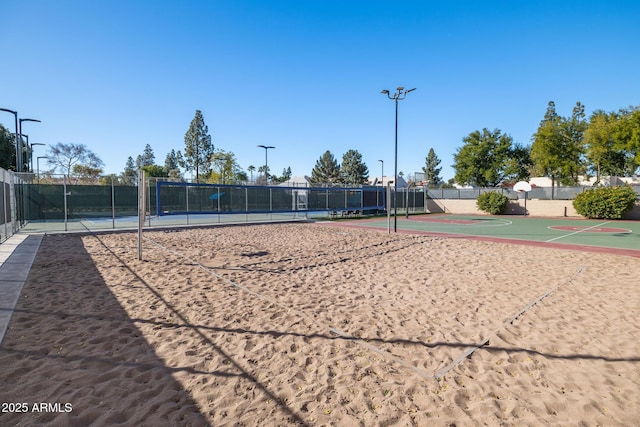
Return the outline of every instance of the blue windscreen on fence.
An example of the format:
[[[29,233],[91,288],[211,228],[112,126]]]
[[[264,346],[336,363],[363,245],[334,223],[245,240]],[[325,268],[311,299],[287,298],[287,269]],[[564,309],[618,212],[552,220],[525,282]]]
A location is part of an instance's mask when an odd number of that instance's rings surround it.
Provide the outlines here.
[[[159,215],[179,214],[243,213],[295,212],[302,211],[375,211],[385,209],[385,195],[382,187],[303,187],[230,185],[161,181],[156,183],[156,210]]]

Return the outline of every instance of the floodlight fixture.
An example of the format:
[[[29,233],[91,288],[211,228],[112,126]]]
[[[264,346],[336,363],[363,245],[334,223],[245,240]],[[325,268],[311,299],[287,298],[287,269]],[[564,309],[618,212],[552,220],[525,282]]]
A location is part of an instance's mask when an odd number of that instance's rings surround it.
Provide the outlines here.
[[[391,95],[388,90],[384,90],[380,93],[387,95],[387,97],[395,102],[395,155],[394,186],[394,232],[397,232],[397,192],[398,170],[397,140],[398,134],[398,101],[406,99],[407,93],[414,91],[416,88],[405,91],[403,86],[397,86],[397,92]],[[408,206],[405,208],[408,209]]]
[[[258,145],[257,147],[266,149],[265,150],[265,178],[267,185],[268,183],[269,176],[268,171],[268,157],[267,152],[268,154],[268,149],[274,149],[277,147],[273,146]]]

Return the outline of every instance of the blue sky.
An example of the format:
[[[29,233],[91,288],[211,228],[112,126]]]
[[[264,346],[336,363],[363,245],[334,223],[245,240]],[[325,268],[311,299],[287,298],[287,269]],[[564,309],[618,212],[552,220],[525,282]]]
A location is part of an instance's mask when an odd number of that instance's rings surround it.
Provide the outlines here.
[[[50,145],[60,142],[85,144],[105,161],[105,173],[121,173],[128,156],[136,157],[150,143],[159,165],[171,149],[184,150],[184,135],[197,108],[202,111],[215,147],[233,152],[242,168],[264,164],[264,150],[255,146],[262,144],[277,147],[269,152],[269,170],[278,175],[289,165],[295,175],[309,175],[318,158],[328,149],[339,159],[349,149],[359,150],[372,176],[381,174],[378,159],[384,160],[385,175],[392,175],[394,156],[394,103],[380,94],[381,89],[418,88],[399,104],[398,169],[408,175],[420,170],[431,147],[442,161],[444,180],[453,177],[453,155],[470,132],[484,128],[500,129],[520,143],[529,144],[549,101],[555,101],[559,115],[568,115],[577,100],[586,106],[587,115],[598,108],[609,111],[640,103],[640,24],[640,2],[634,1],[323,1],[145,1],[1,0],[0,46],[4,59],[0,72],[0,107],[18,111],[21,118],[41,119],[42,123],[23,123],[23,131],[32,141]],[[0,123],[14,131],[13,115],[0,112]],[[46,154],[44,147],[36,147],[35,156]]]

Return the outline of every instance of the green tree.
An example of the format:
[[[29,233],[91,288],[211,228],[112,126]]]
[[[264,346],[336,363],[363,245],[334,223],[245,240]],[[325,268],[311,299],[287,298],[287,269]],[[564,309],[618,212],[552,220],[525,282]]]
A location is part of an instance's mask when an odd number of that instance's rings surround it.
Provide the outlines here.
[[[533,142],[531,148],[531,156],[534,172],[541,175],[550,177],[554,186],[556,182],[567,185],[575,185],[578,181],[578,175],[586,173],[586,165],[584,161],[584,133],[586,129],[586,123],[584,119],[584,107],[580,102],[576,103],[570,118],[563,118],[556,113],[554,101],[550,101],[545,115],[533,137]]]
[[[146,144],[142,155],[138,155],[136,161],[136,165],[138,169],[144,166],[154,165],[155,161],[155,156],[153,150],[149,144]]]
[[[78,178],[81,180],[97,180],[103,172],[103,170],[101,167],[97,167],[91,166],[87,164],[75,164],[72,168],[73,176]]]
[[[15,171],[16,160],[16,156],[15,139],[11,133],[8,129],[1,125],[0,126],[0,167],[6,170],[11,170]]]
[[[624,157],[624,175],[635,175],[640,167],[640,106],[636,107],[628,107],[619,111],[619,119],[614,128],[614,135],[615,147],[623,153]]]
[[[264,185],[268,184],[268,178],[272,175],[269,173],[270,169],[268,166],[263,165],[258,168],[258,175],[256,179],[256,183],[259,184]]]
[[[48,162],[54,165],[54,169],[60,168],[65,175],[70,176],[75,165],[97,169],[103,167],[103,161],[83,144],[66,144],[61,142],[49,147],[48,156]]]
[[[183,160],[181,166],[188,171],[195,171],[195,177],[197,181],[200,175],[200,171],[210,171],[214,152],[214,147],[211,141],[211,137],[208,133],[208,128],[205,122],[201,110],[196,110],[195,115],[190,124],[189,128],[185,134],[184,140],[185,142],[185,150],[184,154],[178,153]]]
[[[440,165],[441,161],[436,154],[432,147],[430,149],[425,160],[425,165],[422,169],[425,175],[425,180],[427,181],[430,188],[435,188],[443,181],[439,174],[441,173],[442,169],[441,167],[437,167]]]
[[[165,159],[164,165],[164,169],[166,170],[168,176],[172,178],[183,178],[180,169],[179,163],[179,158],[175,150],[173,148],[167,155]]]
[[[147,178],[150,177],[167,177],[168,173],[166,169],[162,166],[153,164],[148,164],[150,165],[145,165],[140,168],[145,171],[145,175]]]
[[[251,174],[250,181],[253,182],[253,173],[256,169],[256,167],[252,165],[250,165],[247,169],[250,173]]]
[[[328,184],[340,182],[340,168],[333,154],[328,149],[320,158],[312,170],[310,179],[312,183],[328,183]]]
[[[624,174],[625,164],[625,153],[616,146],[616,142],[614,136],[614,129],[618,120],[616,113],[607,113],[601,110],[597,110],[591,116],[586,130],[584,139],[586,146],[586,157],[589,162],[591,170],[596,173],[596,183],[600,183],[601,175],[619,175]]]
[[[533,163],[531,159],[531,150],[529,146],[525,146],[517,143],[514,143],[511,148],[511,154],[509,160],[508,158],[504,181],[516,182],[522,180],[528,180],[530,177],[530,173]]]
[[[102,174],[98,177],[98,181],[100,185],[110,186],[113,181],[114,186],[115,185],[129,185],[129,183],[123,180],[123,174],[119,175],[112,173],[106,175]]]
[[[340,179],[342,183],[349,185],[359,185],[366,184],[369,178],[367,166],[363,163],[361,154],[357,150],[349,149],[343,156],[342,163],[340,169]]]
[[[283,173],[282,178],[283,178],[283,182],[290,180],[292,176],[292,171],[290,166],[289,166],[285,169],[283,169]]]
[[[514,156],[518,155],[521,150],[514,150],[512,137],[503,133],[498,129],[491,131],[485,128],[481,131],[474,131],[463,139],[464,144],[454,156],[455,181],[461,184],[468,184],[483,187],[490,187],[497,186],[506,180],[516,179],[520,178],[518,168],[514,167],[520,162],[514,160]]]
[[[533,169],[536,174],[550,177],[552,181],[552,186],[555,185],[555,181],[561,172],[561,159],[563,154],[561,152],[562,147],[560,139],[560,123],[561,119],[556,112],[554,101],[549,101],[544,117],[533,137],[533,141],[531,149],[531,156],[533,163]]]
[[[289,181],[291,179],[292,173],[291,167],[288,167],[283,169],[282,176],[278,177],[272,177],[273,181],[277,182],[282,183]]]
[[[216,149],[211,159],[212,169],[209,177],[213,182],[224,183],[222,184],[234,183],[238,181],[237,177],[241,170],[234,154],[220,149]]]
[[[563,151],[565,155],[562,168],[564,181],[571,185],[577,185],[579,181],[579,176],[586,174],[587,169],[584,155],[585,153],[584,134],[588,124],[585,120],[584,106],[578,101],[572,111],[571,117],[562,121]]]
[[[126,162],[124,171],[121,176],[121,180],[127,185],[135,185],[137,181],[138,173],[133,159],[130,155]]]

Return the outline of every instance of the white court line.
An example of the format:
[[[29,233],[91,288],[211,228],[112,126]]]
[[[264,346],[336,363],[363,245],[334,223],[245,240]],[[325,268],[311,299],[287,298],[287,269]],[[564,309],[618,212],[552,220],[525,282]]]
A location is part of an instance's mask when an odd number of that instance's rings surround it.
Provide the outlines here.
[[[514,223],[510,220],[502,219],[492,219],[492,221],[497,221],[494,223],[484,223],[480,220],[470,224],[455,223],[455,219],[451,220],[451,222],[431,221],[418,221],[433,226],[452,227],[450,226],[459,227],[499,227],[512,225]],[[465,219],[458,219],[463,221],[467,219]],[[472,218],[471,221],[475,221]]]
[[[593,229],[602,226],[611,222],[612,221],[609,221],[596,225],[583,229],[564,235],[553,238],[546,241],[544,242],[550,242],[561,239],[567,237]]]

